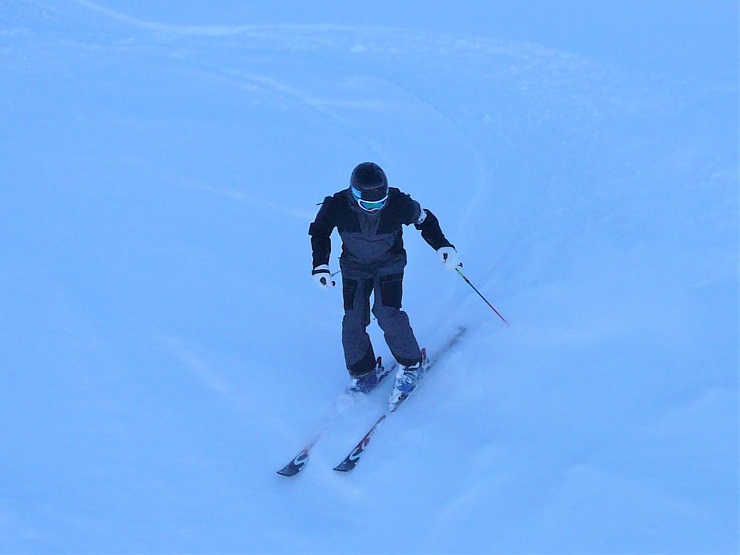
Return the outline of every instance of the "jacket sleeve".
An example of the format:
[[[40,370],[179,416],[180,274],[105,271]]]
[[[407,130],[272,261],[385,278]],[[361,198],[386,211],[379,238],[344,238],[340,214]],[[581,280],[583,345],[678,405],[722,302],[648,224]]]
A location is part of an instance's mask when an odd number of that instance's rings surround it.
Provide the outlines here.
[[[396,200],[401,221],[405,225],[410,225],[418,222],[422,213],[422,209],[419,203],[413,199],[410,195],[397,191]]]
[[[331,234],[336,224],[334,220],[332,206],[333,197],[326,197],[324,200],[314,221],[310,226],[308,232],[311,237],[312,256],[313,268],[324,264],[328,264],[331,252]]]
[[[446,238],[442,231],[437,217],[428,209],[423,209],[423,216],[421,223],[415,223],[416,229],[420,230],[422,237],[432,248],[436,250],[442,247],[455,247]]]

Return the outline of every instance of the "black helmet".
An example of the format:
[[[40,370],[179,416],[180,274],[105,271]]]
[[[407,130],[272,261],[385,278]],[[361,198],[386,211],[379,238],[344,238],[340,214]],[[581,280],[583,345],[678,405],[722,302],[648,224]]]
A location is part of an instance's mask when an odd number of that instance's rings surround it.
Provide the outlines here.
[[[356,197],[358,197],[365,201],[379,201],[387,197],[388,191],[388,182],[385,174],[381,167],[372,162],[365,162],[356,166],[351,174],[350,184]]]

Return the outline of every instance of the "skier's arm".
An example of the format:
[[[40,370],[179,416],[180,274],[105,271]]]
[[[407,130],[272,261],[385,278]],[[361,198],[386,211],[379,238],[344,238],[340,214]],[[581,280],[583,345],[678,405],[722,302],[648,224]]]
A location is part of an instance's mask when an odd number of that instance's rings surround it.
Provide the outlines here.
[[[328,264],[331,252],[331,234],[335,226],[332,216],[331,204],[332,198],[326,197],[314,221],[309,228],[309,234],[311,237],[313,268]]]
[[[420,213],[419,217],[415,224],[416,229],[420,230],[423,239],[433,248],[437,250],[443,247],[449,247],[454,249],[454,246],[447,240],[442,231],[437,217],[428,209],[423,209]]]

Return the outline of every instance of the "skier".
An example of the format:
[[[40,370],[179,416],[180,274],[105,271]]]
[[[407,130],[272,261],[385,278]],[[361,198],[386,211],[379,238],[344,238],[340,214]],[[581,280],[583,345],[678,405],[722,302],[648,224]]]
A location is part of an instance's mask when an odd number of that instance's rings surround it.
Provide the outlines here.
[[[434,214],[397,188],[389,187],[387,178],[381,167],[371,162],[364,162],[355,167],[351,175],[349,187],[325,198],[310,229],[313,264],[312,275],[320,288],[329,290],[336,285],[328,265],[331,251],[331,234],[336,227],[342,240],[342,253],[340,257],[344,311],[342,326],[342,342],[346,365],[352,380],[347,391],[367,393],[378,383],[380,376],[372,344],[366,329],[370,322],[370,295],[374,294],[372,312],[376,317],[390,351],[399,364],[394,391],[411,389],[423,364],[421,351],[406,314],[402,309],[402,281],[407,259],[402,237],[402,226],[414,224],[428,244],[436,250],[445,268],[454,269],[458,264],[457,254],[453,245],[446,239]]]

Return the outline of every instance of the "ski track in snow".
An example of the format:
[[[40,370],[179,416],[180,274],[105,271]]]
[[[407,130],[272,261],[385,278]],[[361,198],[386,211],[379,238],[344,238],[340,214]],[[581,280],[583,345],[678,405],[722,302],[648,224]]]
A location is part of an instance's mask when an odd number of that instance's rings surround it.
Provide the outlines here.
[[[427,36],[423,33],[406,29],[369,27],[365,26],[310,25],[293,26],[289,25],[269,26],[238,25],[234,26],[199,26],[171,25],[150,21],[143,21],[110,9],[101,4],[82,0],[73,0],[82,6],[111,18],[147,31],[173,34],[188,37],[226,37],[243,35],[259,39],[264,38],[266,32],[277,33],[278,38],[285,38],[295,31],[316,33],[322,35],[338,31],[370,36],[378,32],[408,34]],[[367,154],[368,159],[374,158],[378,151],[373,140],[360,137],[349,121],[338,114],[333,108],[371,110],[384,110],[386,106],[377,102],[367,103],[343,100],[339,101],[316,97],[305,90],[286,83],[269,75],[252,74],[239,71],[211,67],[210,70],[222,72],[297,99],[340,125],[350,138],[359,144]],[[490,184],[485,159],[470,137],[463,132],[455,122],[438,108],[411,91],[391,82],[393,86],[400,88],[426,106],[458,134],[462,142],[474,155],[477,165],[474,191],[470,196],[467,207],[458,219],[457,236],[465,237],[466,222],[473,221]],[[456,38],[456,47],[471,47],[475,50],[492,50],[491,46],[486,44],[480,37]],[[270,208],[277,209],[274,203]]]
[[[220,67],[204,66],[203,69],[231,77],[242,83],[252,83],[275,93],[293,98],[338,124],[365,152],[368,159],[377,158],[378,148],[372,139],[361,137],[348,119],[341,116],[335,109],[352,110],[385,111],[389,107],[376,101],[332,100],[315,96],[306,90],[287,83],[270,75],[249,73]],[[208,37],[213,38],[243,35],[257,39],[263,38],[265,31],[279,31],[278,37],[288,36],[291,31],[307,32],[324,34],[337,31],[371,35],[377,32],[408,32],[408,30],[359,26],[328,26],[324,25],[306,26],[215,26],[211,27],[170,25],[136,19],[98,4],[84,0],[74,0],[79,4],[105,16],[150,32],[168,33],[186,37]],[[478,165],[474,191],[468,203],[468,207],[458,221],[459,236],[463,236],[464,222],[471,220],[485,195],[487,187],[487,173],[484,159],[469,137],[446,115],[437,108],[411,91],[389,81],[389,85],[399,88],[428,108],[458,134],[463,144],[472,151]],[[200,188],[243,202],[250,199],[246,194],[206,185]],[[279,214],[296,216],[303,220],[307,219],[307,214],[287,211],[275,203],[252,201],[255,205],[261,205]]]

